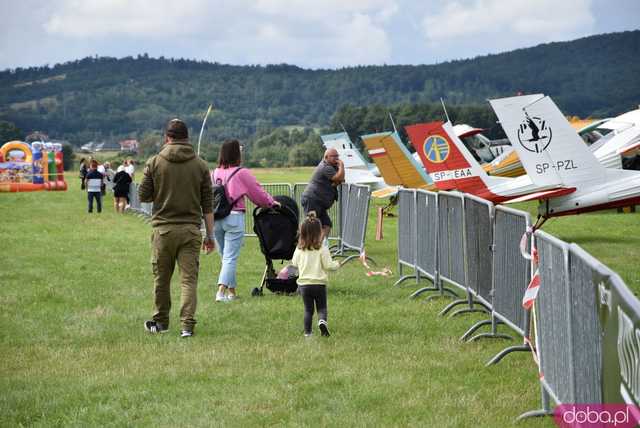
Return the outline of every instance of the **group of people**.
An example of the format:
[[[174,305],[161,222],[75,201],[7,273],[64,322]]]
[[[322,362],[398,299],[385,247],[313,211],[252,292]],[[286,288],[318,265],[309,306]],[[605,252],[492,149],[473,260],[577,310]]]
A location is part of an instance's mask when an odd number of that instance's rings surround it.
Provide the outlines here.
[[[87,190],[88,206],[88,213],[92,213],[95,200],[98,214],[102,212],[102,197],[105,196],[107,191],[113,191],[114,195],[114,209],[119,213],[123,213],[129,202],[129,191],[130,185],[134,178],[135,168],[133,159],[127,159],[114,172],[109,161],[101,164],[95,159],[91,157],[89,159],[81,158],[79,176],[81,180],[81,190]]]
[[[237,299],[237,263],[244,238],[245,196],[259,207],[276,207],[280,205],[260,185],[251,172],[242,166],[242,147],[237,140],[226,140],[220,148],[217,168],[210,173],[205,162],[197,156],[190,143],[187,125],[181,119],[172,119],[166,126],[164,145],[159,154],[147,160],[139,190],[139,197],[141,202],[153,202],[154,210],[151,218],[152,232],[152,270],[154,278],[155,312],[152,318],[143,324],[149,333],[163,333],[169,330],[171,301],[170,283],[176,262],[180,271],[181,301],[180,316],[182,338],[194,335],[200,248],[210,253],[217,248],[221,256],[221,265],[216,285],[215,302],[230,302]],[[300,227],[300,238],[291,263],[299,269],[298,286],[304,305],[304,336],[312,335],[312,320],[315,306],[319,316],[318,328],[323,336],[328,336],[326,287],[328,278],[327,271],[337,269],[339,264],[332,260],[327,246],[322,243],[328,235],[332,224],[327,212],[337,198],[337,186],[344,181],[344,167],[335,149],[329,149],[315,171],[302,197],[302,203],[306,217]],[[232,207],[229,214],[214,221],[213,204],[213,185],[224,186],[226,196]],[[201,236],[200,227],[204,217],[205,237]]]

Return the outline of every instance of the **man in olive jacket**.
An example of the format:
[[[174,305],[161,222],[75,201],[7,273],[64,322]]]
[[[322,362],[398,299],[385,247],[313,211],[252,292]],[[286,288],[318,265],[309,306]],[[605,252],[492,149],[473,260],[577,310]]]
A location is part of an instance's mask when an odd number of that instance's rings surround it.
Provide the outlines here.
[[[170,283],[176,261],[180,269],[181,283],[181,303],[180,316],[182,337],[191,337],[194,331],[200,251],[202,240],[200,229],[201,221],[204,214],[206,233],[204,246],[208,254],[214,249],[213,226],[212,186],[208,168],[205,162],[197,156],[189,142],[187,125],[179,119],[173,119],[167,125],[165,136],[165,144],[160,153],[147,161],[139,189],[139,199],[143,202],[153,202],[153,211],[151,219],[152,230],[152,265],[155,289],[155,312],[153,319],[145,322],[145,329],[152,333],[163,333],[168,331],[171,302]]]

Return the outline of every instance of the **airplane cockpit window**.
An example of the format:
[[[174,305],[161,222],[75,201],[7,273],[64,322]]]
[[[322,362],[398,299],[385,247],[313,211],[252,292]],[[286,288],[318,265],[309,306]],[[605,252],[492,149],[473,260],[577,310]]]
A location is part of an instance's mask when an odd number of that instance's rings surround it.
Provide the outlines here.
[[[606,135],[602,135],[599,129],[586,134],[582,136],[583,140],[588,144],[593,152],[602,146],[608,141],[612,139],[617,133],[610,130],[605,130],[608,131]],[[586,135],[594,135],[595,138],[591,144],[586,138],[585,140]]]

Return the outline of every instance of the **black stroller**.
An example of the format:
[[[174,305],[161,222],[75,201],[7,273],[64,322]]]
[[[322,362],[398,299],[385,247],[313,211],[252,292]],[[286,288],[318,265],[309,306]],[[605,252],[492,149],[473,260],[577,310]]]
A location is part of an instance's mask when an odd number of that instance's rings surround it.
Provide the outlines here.
[[[265,285],[271,291],[275,293],[294,293],[297,289],[297,276],[284,279],[278,279],[273,264],[273,260],[291,260],[298,241],[299,210],[295,201],[288,196],[280,195],[273,198],[281,204],[281,207],[267,208],[256,207],[253,212],[254,225],[253,229],[259,240],[261,251],[265,257],[266,265],[260,286],[252,290],[252,296],[260,296]]]

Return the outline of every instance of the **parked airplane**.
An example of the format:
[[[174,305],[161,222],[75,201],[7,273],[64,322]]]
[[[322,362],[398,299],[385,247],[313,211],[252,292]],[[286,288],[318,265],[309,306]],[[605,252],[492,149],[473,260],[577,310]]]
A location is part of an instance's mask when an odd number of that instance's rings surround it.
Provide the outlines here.
[[[495,203],[499,203],[518,198],[520,201],[539,198],[543,196],[554,196],[568,194],[576,189],[562,187],[559,182],[550,182],[543,185],[535,185],[527,175],[514,178],[489,176],[483,169],[467,148],[454,133],[450,123],[436,122],[425,124],[418,124],[405,127],[411,141],[437,188],[443,190],[449,190],[454,189],[481,197]]]
[[[590,146],[593,153],[604,166],[609,168],[640,169],[640,109],[636,109],[604,122],[586,132],[582,135],[583,139],[591,139],[596,141]]]
[[[539,217],[543,223],[549,217],[568,215],[626,206],[640,204],[640,172],[636,171],[608,168],[602,165],[570,125],[565,117],[549,97],[539,94],[491,100],[490,104],[496,113],[505,131],[533,182],[540,186],[560,184],[569,188],[576,188],[575,192],[553,197],[546,195],[540,196]]]

